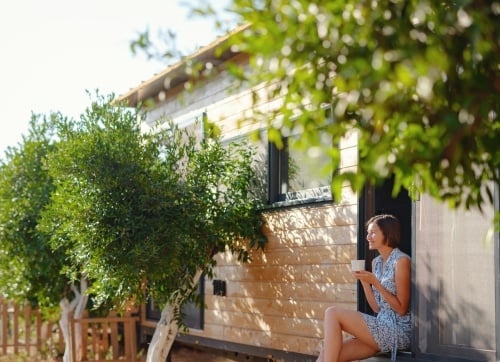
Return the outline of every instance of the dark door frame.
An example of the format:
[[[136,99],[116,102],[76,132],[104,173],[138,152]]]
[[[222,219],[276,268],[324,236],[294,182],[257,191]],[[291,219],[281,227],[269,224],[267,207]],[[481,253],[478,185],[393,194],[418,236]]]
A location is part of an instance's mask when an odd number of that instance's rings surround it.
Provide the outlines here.
[[[495,287],[495,308],[496,330],[496,357],[497,361],[500,361],[500,230],[497,230],[494,234],[494,248],[495,264],[494,269],[496,274]],[[497,183],[495,186],[495,208],[496,212],[500,212],[500,191],[499,186]]]
[[[412,257],[413,241],[413,204],[407,190],[402,189],[396,197],[392,197],[393,178],[386,180],[382,185],[378,186],[366,185],[361,194],[358,205],[358,246],[357,254],[360,259],[365,259],[367,270],[371,270],[371,261],[379,254],[375,251],[369,251],[366,239],[366,232],[365,223],[373,216],[379,214],[386,213],[395,215],[400,220],[402,229],[400,249]],[[358,310],[367,313],[373,313],[366,300],[363,290],[358,282]]]

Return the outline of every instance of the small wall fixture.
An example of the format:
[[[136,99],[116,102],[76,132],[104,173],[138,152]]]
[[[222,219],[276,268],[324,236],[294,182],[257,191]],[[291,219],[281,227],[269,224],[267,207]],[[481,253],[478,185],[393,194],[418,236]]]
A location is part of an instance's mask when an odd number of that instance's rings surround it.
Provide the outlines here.
[[[226,281],[220,280],[213,280],[213,295],[224,296],[226,296]]]

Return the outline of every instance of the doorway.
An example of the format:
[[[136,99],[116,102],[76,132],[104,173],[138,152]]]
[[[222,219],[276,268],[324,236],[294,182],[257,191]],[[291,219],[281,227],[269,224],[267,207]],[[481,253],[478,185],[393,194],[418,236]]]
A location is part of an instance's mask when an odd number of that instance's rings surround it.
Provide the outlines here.
[[[401,236],[400,249],[412,257],[412,202],[407,190],[402,189],[397,196],[393,197],[392,193],[394,182],[393,177],[385,181],[382,185],[374,187],[369,185],[364,188],[359,201],[358,224],[358,258],[366,260],[366,266],[370,271],[372,260],[379,254],[375,251],[368,250],[368,244],[366,240],[366,229],[365,224],[372,216],[382,214],[391,214],[395,216],[399,219],[401,226]],[[358,310],[367,313],[373,313],[366,300],[363,290],[358,283]]]

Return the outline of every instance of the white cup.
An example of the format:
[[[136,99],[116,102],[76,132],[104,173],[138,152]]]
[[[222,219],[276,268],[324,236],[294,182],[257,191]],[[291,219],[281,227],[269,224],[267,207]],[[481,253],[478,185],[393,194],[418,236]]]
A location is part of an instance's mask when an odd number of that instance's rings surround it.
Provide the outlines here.
[[[358,271],[365,270],[365,260],[351,260],[351,271]]]

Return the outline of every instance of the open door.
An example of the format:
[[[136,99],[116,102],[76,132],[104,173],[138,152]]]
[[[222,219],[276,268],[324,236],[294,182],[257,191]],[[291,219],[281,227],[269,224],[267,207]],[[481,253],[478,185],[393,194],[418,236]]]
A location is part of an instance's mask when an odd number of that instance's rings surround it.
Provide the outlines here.
[[[379,254],[375,251],[369,251],[366,239],[366,229],[365,224],[372,216],[380,214],[391,214],[397,217],[401,224],[401,238],[400,249],[404,252],[411,256],[412,254],[412,203],[407,191],[402,189],[396,197],[392,197],[393,179],[387,179],[380,187],[366,186],[359,201],[358,225],[358,258],[367,260],[367,268],[371,269],[371,261]],[[362,288],[358,284],[358,310],[367,313],[373,313],[366,300]]]

